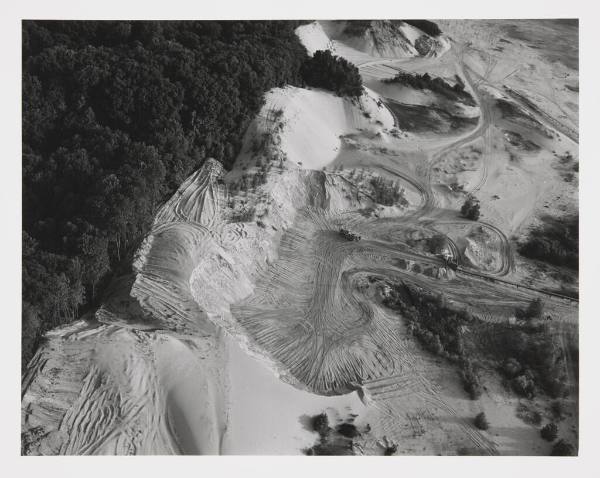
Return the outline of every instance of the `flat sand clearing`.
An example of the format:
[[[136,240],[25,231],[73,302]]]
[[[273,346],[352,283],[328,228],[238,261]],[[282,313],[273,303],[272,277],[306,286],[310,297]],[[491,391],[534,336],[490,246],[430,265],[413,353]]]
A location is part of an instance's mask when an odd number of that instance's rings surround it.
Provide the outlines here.
[[[165,395],[166,414],[171,434],[174,438],[181,454],[220,454],[221,441],[226,425],[226,410],[223,401],[222,378],[212,375],[203,360],[203,351],[172,338],[166,336],[154,349],[158,378]]]
[[[338,414],[363,414],[366,408],[360,400],[356,392],[332,397],[321,396],[299,389],[280,380],[264,361],[256,359],[243,350],[236,341],[227,338],[229,377],[230,381],[228,415],[229,421],[221,452],[225,454],[265,454],[282,455],[299,454],[304,449],[314,445],[318,435],[307,428],[307,417],[329,411],[332,417]]]

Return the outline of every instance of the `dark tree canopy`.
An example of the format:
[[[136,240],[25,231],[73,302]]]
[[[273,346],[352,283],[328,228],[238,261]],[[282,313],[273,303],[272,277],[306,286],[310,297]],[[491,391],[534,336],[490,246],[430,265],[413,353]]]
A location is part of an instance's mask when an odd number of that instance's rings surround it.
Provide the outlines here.
[[[541,437],[545,440],[551,442],[555,440],[557,438],[558,434],[558,428],[556,424],[554,423],[549,423],[543,427],[540,431]]]
[[[245,130],[262,105],[264,93],[273,87],[302,83],[299,71],[308,54],[293,32],[298,22],[272,21],[199,21],[195,22],[111,21],[24,21],[22,25],[23,43],[23,360],[28,361],[42,332],[76,317],[83,308],[90,306],[110,277],[123,272],[141,238],[147,233],[157,207],[209,156],[229,167],[236,156]]]
[[[576,455],[575,448],[570,443],[565,441],[561,439],[554,445],[551,452],[551,456],[572,456]]]
[[[526,241],[519,245],[519,253],[526,257],[543,261],[554,265],[567,267],[578,271],[579,261],[579,220],[578,215],[564,217],[559,219],[548,217],[543,218],[543,223],[530,231]]]
[[[313,57],[306,61],[302,68],[302,76],[307,85],[314,87],[327,89],[334,92],[340,96],[359,97],[362,93],[362,80],[358,68],[343,58],[334,55],[328,50],[319,50],[314,53]]]
[[[415,27],[419,29],[425,33],[433,37],[439,36],[442,32],[439,27],[436,23],[428,20],[402,20],[406,23]]]

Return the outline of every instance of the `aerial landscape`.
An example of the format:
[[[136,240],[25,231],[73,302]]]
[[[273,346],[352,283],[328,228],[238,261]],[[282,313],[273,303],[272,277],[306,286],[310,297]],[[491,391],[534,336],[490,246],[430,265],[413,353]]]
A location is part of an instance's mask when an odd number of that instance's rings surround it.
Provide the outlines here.
[[[579,24],[577,19],[477,20],[135,21],[23,21],[23,219],[21,455],[474,455],[577,456],[579,445]]]

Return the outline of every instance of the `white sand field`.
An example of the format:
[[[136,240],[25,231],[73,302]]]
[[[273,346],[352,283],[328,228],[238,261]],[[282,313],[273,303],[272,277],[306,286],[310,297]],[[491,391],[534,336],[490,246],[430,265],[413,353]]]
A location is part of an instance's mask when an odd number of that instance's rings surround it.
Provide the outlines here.
[[[297,388],[280,380],[264,362],[252,357],[233,340],[227,340],[229,353],[230,386],[229,395],[229,424],[223,440],[222,453],[227,454],[290,455],[296,455],[314,444],[317,434],[309,429],[308,418],[314,415],[332,410],[346,413],[362,414],[365,409],[356,392],[332,397],[316,395]]]

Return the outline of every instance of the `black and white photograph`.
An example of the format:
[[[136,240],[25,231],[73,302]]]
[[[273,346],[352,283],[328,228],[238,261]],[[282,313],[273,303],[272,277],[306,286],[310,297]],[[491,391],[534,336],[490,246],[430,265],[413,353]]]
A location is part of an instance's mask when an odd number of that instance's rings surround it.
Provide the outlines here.
[[[200,5],[188,15],[134,19],[117,11],[95,17],[28,15],[12,20],[19,31],[19,88],[20,117],[12,116],[21,157],[5,157],[19,172],[18,225],[19,268],[12,280],[18,316],[6,318],[20,325],[20,338],[9,336],[21,359],[9,365],[20,374],[20,457],[34,456],[215,455],[296,456],[318,463],[317,455],[375,457],[400,474],[404,457],[460,457],[466,467],[475,456],[552,457],[556,464],[577,462],[580,451],[580,320],[595,319],[580,313],[580,138],[580,14],[524,16],[507,7],[503,16],[461,17],[403,15],[402,5],[358,17],[340,6],[334,18],[307,15],[204,17]],[[598,363],[581,357],[588,372]],[[591,90],[598,84],[589,76],[584,85]],[[596,162],[588,150],[581,163]],[[595,381],[587,374],[581,389]]]

